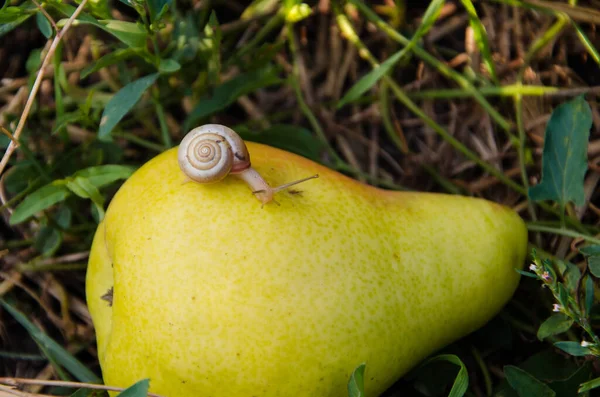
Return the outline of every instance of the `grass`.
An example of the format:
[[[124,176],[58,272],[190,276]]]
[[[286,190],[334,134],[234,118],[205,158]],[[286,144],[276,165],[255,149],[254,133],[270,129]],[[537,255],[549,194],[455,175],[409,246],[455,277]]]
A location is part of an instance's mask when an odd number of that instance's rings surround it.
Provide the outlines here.
[[[0,293],[1,302],[0,374],[28,380],[0,379],[0,395],[21,395],[11,387],[18,383],[30,394],[71,395],[71,381],[99,383],[100,372],[92,323],[84,300],[85,269],[92,235],[116,189],[136,168],[159,153],[176,145],[191,127],[211,121],[226,124],[248,139],[290,150],[364,182],[387,189],[444,192],[480,197],[512,207],[527,221],[538,270],[523,278],[513,299],[496,318],[480,330],[451,345],[418,372],[399,380],[385,396],[428,396],[463,395],[454,383],[458,365],[469,381],[465,396],[575,395],[583,383],[599,377],[598,352],[579,342],[594,339],[597,322],[597,259],[590,245],[600,245],[599,209],[597,187],[600,176],[600,118],[596,96],[600,89],[599,2],[498,0],[489,2],[450,1],[320,1],[302,5],[295,1],[199,1],[69,2],[8,0],[0,12],[0,143],[4,154],[0,163],[0,196],[3,219],[0,225]],[[570,106],[575,147],[587,161],[545,164],[545,133],[562,130],[552,122],[561,103]],[[547,166],[566,177],[567,188],[544,197],[530,189],[544,183],[541,171]],[[576,125],[583,117],[576,98],[586,98],[591,128]],[[353,391],[360,394],[361,372],[352,377]],[[565,310],[553,315],[552,304],[560,304]]]

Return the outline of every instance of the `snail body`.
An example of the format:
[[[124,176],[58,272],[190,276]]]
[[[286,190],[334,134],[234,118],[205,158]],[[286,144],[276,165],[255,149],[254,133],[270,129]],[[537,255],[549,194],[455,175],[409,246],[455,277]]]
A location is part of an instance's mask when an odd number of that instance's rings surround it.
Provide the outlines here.
[[[191,130],[181,141],[178,151],[178,163],[183,173],[190,179],[199,183],[213,183],[221,181],[230,174],[242,179],[252,190],[253,194],[261,201],[263,205],[273,201],[275,193],[302,182],[319,176],[316,175],[273,188],[262,177],[251,165],[250,156],[243,139],[234,131],[230,128],[219,124],[206,124]]]

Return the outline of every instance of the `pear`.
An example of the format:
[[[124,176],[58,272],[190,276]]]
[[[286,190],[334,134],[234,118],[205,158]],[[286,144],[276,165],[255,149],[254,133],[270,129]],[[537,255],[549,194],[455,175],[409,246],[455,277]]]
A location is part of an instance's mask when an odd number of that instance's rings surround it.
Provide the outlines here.
[[[87,298],[97,335],[98,353],[105,384],[124,387],[149,377],[151,391],[169,397],[347,396],[347,382],[353,370],[364,362],[366,396],[377,397],[430,354],[481,327],[502,309],[516,289],[526,253],[527,233],[523,220],[510,208],[481,199],[433,193],[385,191],[356,181],[302,157],[261,144],[247,143],[253,166],[273,186],[316,174],[320,177],[276,194],[276,203],[262,205],[240,179],[229,177],[211,185],[187,181],[178,164],[176,148],[162,153],[138,169],[117,192],[95,234],[87,274]]]

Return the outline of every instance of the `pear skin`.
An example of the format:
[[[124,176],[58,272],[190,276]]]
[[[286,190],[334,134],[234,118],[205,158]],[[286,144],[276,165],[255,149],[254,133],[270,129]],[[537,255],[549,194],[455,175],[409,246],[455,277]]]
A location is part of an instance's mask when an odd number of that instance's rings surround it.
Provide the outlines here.
[[[527,246],[527,231],[523,221],[513,210],[486,200],[443,194],[387,191],[365,185],[302,157],[272,147],[247,142],[253,165],[273,187],[318,173],[319,177],[277,194],[277,202],[262,206],[243,182],[233,176],[213,185],[188,182],[178,166],[176,148],[162,153],[137,170],[116,193],[94,238],[87,275],[87,299],[97,334],[98,352],[105,384],[124,387],[149,377],[151,391],[169,397],[259,397],[292,396],[347,397],[347,380],[360,363],[366,363],[365,386],[367,396],[378,396],[430,354],[486,324],[508,301],[516,289]],[[112,306],[101,298],[113,287]]]

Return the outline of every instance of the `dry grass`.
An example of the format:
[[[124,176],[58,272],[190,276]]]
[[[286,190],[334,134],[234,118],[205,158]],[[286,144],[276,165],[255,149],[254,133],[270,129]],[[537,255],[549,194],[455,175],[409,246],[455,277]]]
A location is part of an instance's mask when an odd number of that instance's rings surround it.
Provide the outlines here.
[[[477,87],[498,115],[495,119],[457,81],[414,54],[394,69],[393,81],[422,110],[423,118],[398,101],[389,84],[380,84],[366,94],[363,100],[336,110],[335,104],[371,67],[364,54],[341,33],[331,2],[323,0],[314,5],[314,15],[296,25],[292,33],[297,52],[291,52],[285,46],[273,53],[275,62],[297,80],[305,109],[291,83],[245,93],[224,110],[209,117],[212,122],[261,130],[281,122],[309,128],[325,146],[321,161],[364,182],[387,188],[458,193],[486,198],[515,208],[526,220],[558,225],[557,215],[528,201],[523,189],[539,180],[545,126],[554,107],[569,97],[586,92],[594,118],[588,153],[589,171],[585,179],[586,205],[569,210],[571,219],[588,235],[598,238],[600,210],[597,186],[600,179],[600,117],[596,95],[600,90],[600,74],[598,66],[568,21],[537,49],[540,40],[565,14],[587,34],[593,47],[600,48],[600,1],[592,0],[570,7],[565,2],[525,1],[520,7],[492,1],[477,3],[479,17],[486,29],[499,87],[542,86],[556,89],[523,94],[520,105],[516,94],[495,89],[464,7],[458,2],[447,2],[439,19],[424,38],[423,49],[470,84]],[[25,136],[0,180],[4,222],[0,222],[0,297],[11,297],[34,324],[61,344],[99,375],[92,323],[86,307],[84,289],[85,267],[94,221],[88,214],[89,203],[71,202],[74,224],[64,232],[62,246],[49,257],[42,256],[36,243],[43,216],[11,227],[7,221],[16,204],[42,182],[34,177],[18,191],[8,191],[6,183],[17,164],[54,165],[48,176],[61,172],[60,167],[76,170],[83,163],[76,159],[57,166],[64,153],[77,157],[77,147],[93,147],[97,123],[68,123],[55,135],[57,103],[53,61],[41,75],[36,101],[27,102],[35,70],[28,72],[25,64],[34,49],[50,49],[32,19],[0,39],[0,124],[5,134],[19,136],[22,127]],[[485,372],[496,386],[503,379],[502,366],[518,363],[549,346],[534,339],[536,329],[548,314],[548,300],[535,286],[525,281],[501,317],[512,326],[513,352],[491,348],[478,358],[477,348],[488,348],[469,338],[458,344],[470,371],[472,395],[486,396]],[[114,147],[122,151],[121,163],[140,164],[183,137],[182,123],[200,99],[174,77],[162,96],[164,117],[161,121],[154,116],[152,95],[146,95],[115,137]],[[98,90],[91,97],[99,102],[122,86],[120,74],[125,72],[113,65],[80,79],[83,69],[111,50],[111,40],[92,26],[73,26],[64,38],[60,58],[70,92],[62,92],[64,107],[84,103],[93,84]],[[37,347],[8,313],[2,312],[0,326],[0,375],[40,380],[17,389],[1,378],[0,396],[31,396],[49,392],[43,383],[59,377],[52,364],[41,356]],[[243,1],[220,1],[217,10],[223,33],[237,50],[252,44],[252,38],[272,13],[242,21]],[[344,10],[362,42],[380,63],[402,47],[355,10]],[[549,233],[531,233],[531,242],[540,249],[584,266],[576,248],[583,240]],[[421,2],[407,1],[405,13],[387,18],[391,25],[410,36],[419,25],[425,8]],[[431,121],[488,165],[488,170],[465,155],[436,130]],[[288,39],[281,26],[263,38],[267,43]],[[208,2],[190,1],[179,5],[200,15]],[[120,6],[111,10],[114,19],[132,19]],[[409,382],[400,382],[390,396],[411,389]],[[240,71],[234,66],[223,71],[223,79],[233,78]],[[25,123],[17,127],[18,121],[30,105],[34,106]],[[169,43],[168,33],[158,37],[158,45],[164,49]],[[374,8],[382,13],[392,1],[381,1]],[[160,121],[168,133],[167,140],[161,132]],[[522,109],[522,122],[516,115]]]

